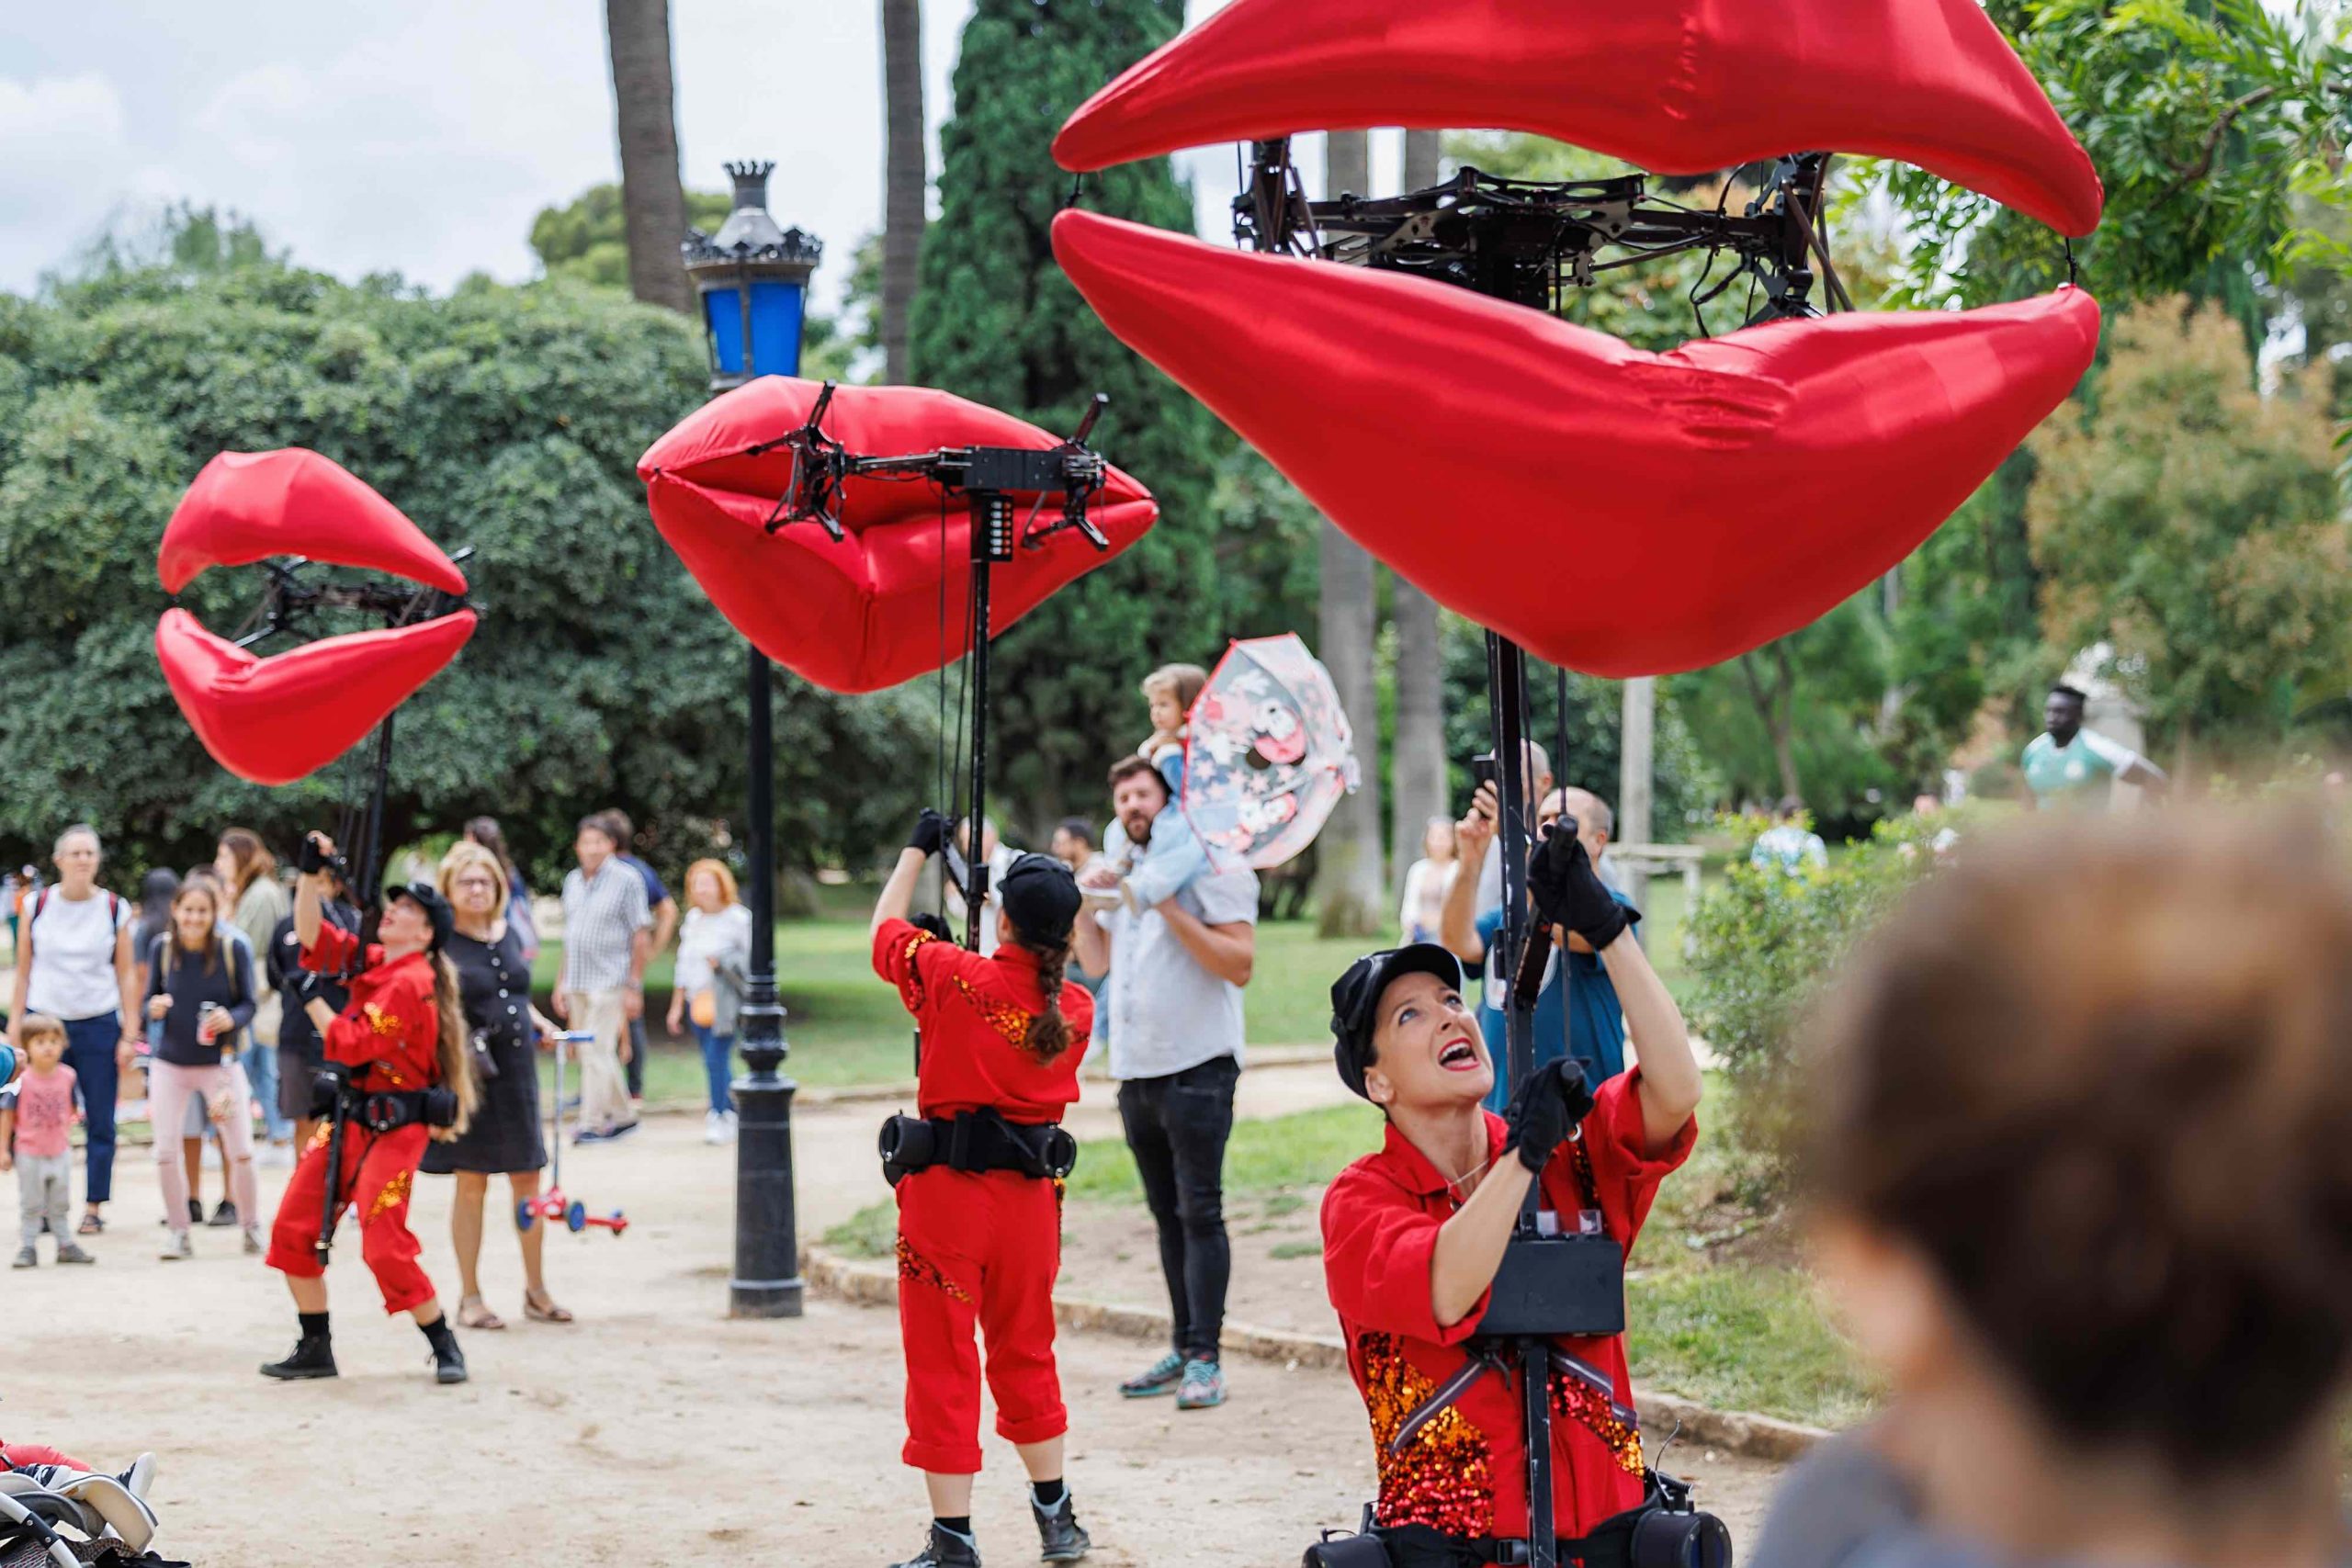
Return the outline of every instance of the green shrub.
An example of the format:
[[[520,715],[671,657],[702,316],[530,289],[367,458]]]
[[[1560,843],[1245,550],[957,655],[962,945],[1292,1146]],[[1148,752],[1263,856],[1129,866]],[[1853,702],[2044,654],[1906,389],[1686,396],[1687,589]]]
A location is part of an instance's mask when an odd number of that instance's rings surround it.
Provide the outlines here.
[[[1983,819],[1973,812],[1927,818],[1910,817],[1881,822],[1871,839],[1840,848],[1825,865],[1792,874],[1747,860],[1758,826],[1751,819],[1726,820],[1738,850],[1723,878],[1713,883],[1690,918],[1690,1024],[1717,1057],[1733,1091],[1719,1119],[1729,1144],[1733,1182],[1740,1198],[1762,1205],[1781,1197],[1798,1110],[1796,1035],[1805,1009],[1850,948],[1909,886],[1929,873],[1937,862],[1931,840],[1947,826],[1962,832]]]

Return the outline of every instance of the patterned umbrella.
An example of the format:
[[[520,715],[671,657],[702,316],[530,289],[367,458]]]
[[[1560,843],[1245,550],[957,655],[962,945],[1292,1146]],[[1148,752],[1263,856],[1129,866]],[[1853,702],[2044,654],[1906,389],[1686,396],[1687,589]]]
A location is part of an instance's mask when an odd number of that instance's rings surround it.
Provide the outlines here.
[[[1190,710],[1182,807],[1217,870],[1268,869],[1293,859],[1312,842],[1340,796],[1357,788],[1359,774],[1350,728],[1328,672],[1295,634],[1234,641]]]

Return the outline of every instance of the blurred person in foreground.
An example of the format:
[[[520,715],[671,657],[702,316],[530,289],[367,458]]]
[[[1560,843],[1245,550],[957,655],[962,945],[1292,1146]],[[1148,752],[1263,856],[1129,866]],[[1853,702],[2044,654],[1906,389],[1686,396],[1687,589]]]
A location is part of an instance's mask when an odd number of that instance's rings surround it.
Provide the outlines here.
[[[2343,849],[2309,820],[2217,813],[2045,824],[1973,846],[1967,863],[1929,881],[1838,977],[1818,1031],[1811,1167],[1820,1262],[1857,1344],[1883,1369],[1893,1396],[1882,1419],[1819,1449],[1786,1483],[1753,1559],[1762,1568],[1964,1568],[2059,1563],[2341,1565],[2350,1557],[2335,1437],[2352,1337],[2352,885]]]

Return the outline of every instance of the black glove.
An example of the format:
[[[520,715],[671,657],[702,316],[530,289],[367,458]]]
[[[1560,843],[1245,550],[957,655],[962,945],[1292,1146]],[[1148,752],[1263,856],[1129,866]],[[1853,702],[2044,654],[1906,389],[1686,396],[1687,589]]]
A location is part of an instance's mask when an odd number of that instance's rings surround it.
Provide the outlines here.
[[[1591,1110],[1595,1100],[1587,1085],[1581,1066],[1572,1058],[1560,1058],[1539,1068],[1513,1095],[1505,1119],[1510,1131],[1505,1148],[1515,1151],[1523,1167],[1539,1175],[1547,1160]]]
[[[296,865],[298,872],[304,874],[315,874],[324,869],[327,860],[320,846],[317,834],[305,833],[298,844],[296,854]]]
[[[1528,873],[1529,888],[1539,915],[1547,925],[1558,924],[1584,939],[1597,953],[1619,936],[1639,913],[1616,900],[1596,874],[1577,835],[1576,819],[1564,816],[1555,822],[1547,838],[1532,852]]]
[[[939,940],[953,942],[953,934],[944,919],[937,913],[923,912],[910,916],[910,924]]]
[[[907,847],[917,851],[928,857],[941,852],[948,840],[950,825],[946,818],[935,809],[927,807],[921,813],[907,842]]]
[[[322,1064],[313,1071],[310,1109],[311,1120],[323,1120],[333,1114],[337,1099],[349,1081],[349,1069],[345,1064],[330,1061]]]

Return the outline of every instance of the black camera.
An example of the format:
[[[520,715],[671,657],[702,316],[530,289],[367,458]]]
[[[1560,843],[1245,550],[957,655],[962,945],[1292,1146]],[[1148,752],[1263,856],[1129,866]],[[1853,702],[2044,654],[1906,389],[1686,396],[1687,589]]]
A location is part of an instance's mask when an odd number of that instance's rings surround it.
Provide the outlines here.
[[[306,833],[298,845],[296,854],[296,868],[300,873],[312,874],[330,869],[348,883],[349,877],[348,863],[341,852],[329,854],[322,852],[315,836]]]

